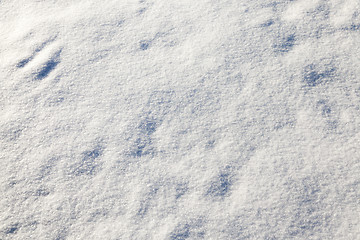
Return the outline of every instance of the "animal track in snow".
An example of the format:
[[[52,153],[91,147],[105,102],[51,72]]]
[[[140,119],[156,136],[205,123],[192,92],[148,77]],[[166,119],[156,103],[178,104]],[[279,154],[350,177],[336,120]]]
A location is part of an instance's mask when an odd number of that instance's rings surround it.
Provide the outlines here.
[[[49,75],[55,68],[60,62],[60,55],[62,50],[58,50],[49,60],[46,61],[36,73],[35,79],[37,80],[41,80]]]
[[[229,173],[222,173],[212,182],[206,194],[213,198],[223,197],[229,192],[232,182],[231,177]]]
[[[57,38],[50,38],[42,43],[37,47],[36,47],[34,51],[30,56],[19,61],[16,65],[17,68],[22,68],[24,67],[37,56],[38,53],[42,51],[42,50],[56,39]]]
[[[204,221],[201,216],[200,218],[196,219],[191,219],[188,221],[184,223],[179,223],[175,228],[170,234],[169,238],[170,240],[191,239],[204,239],[205,233],[206,235],[206,231],[203,226],[204,225]]]
[[[312,64],[305,66],[304,71],[303,81],[307,87],[315,87],[321,84],[329,82],[335,75],[335,68],[331,66],[324,69],[322,69],[317,66],[313,64]]]
[[[100,146],[96,146],[94,149],[86,151],[82,153],[83,156],[81,162],[80,162],[76,165],[73,173],[77,176],[86,175],[95,175],[97,171],[100,166],[98,162],[97,161],[98,158],[102,156],[103,150],[104,149]]]
[[[291,34],[287,36],[283,38],[282,38],[280,43],[275,45],[274,48],[276,53],[277,52],[284,53],[288,52],[292,49],[295,44],[296,38],[295,39],[295,34]]]
[[[15,66],[19,69],[23,69],[26,71],[30,71],[32,76],[32,80],[41,80],[47,77],[56,67],[60,62],[60,56],[62,51],[62,47],[54,45],[55,38],[50,38],[42,43],[37,47],[35,49],[31,55],[19,61]]]

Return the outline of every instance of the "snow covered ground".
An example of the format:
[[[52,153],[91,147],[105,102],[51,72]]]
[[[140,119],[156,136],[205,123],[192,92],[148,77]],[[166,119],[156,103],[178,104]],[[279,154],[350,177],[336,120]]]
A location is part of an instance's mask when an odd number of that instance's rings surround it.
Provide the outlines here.
[[[0,239],[153,239],[157,240],[206,239],[360,239],[360,2],[356,0],[215,0],[179,1],[157,0],[0,0]]]

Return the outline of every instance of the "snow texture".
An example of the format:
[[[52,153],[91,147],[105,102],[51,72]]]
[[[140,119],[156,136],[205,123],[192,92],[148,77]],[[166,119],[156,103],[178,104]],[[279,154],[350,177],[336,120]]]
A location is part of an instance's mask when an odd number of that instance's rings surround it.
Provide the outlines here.
[[[160,239],[169,240],[192,239],[360,239],[360,2],[356,0],[230,0],[223,1],[201,0],[196,1],[136,0],[54,0],[48,1],[0,0],[0,239]]]

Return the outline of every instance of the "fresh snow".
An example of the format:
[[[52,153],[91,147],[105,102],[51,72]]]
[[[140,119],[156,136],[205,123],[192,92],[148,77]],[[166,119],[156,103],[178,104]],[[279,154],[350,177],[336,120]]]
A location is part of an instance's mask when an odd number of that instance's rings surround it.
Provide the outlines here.
[[[0,239],[125,239],[179,240],[184,239],[360,239],[360,2],[356,0],[229,0],[225,1],[101,0],[0,0]]]

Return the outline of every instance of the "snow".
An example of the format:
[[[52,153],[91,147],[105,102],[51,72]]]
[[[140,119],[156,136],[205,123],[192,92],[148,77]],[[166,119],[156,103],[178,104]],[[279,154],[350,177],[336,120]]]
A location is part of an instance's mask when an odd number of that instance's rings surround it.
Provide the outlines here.
[[[0,220],[0,239],[296,239],[360,239],[360,85],[359,76],[360,8],[357,0],[208,1],[120,0],[43,1],[1,0],[0,5]]]

